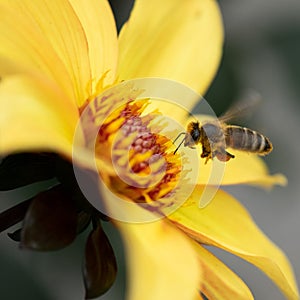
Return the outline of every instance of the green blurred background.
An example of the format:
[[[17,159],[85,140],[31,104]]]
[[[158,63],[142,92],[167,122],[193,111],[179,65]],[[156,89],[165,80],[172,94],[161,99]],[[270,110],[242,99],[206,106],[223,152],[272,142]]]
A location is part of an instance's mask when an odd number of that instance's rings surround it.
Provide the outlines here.
[[[206,97],[217,114],[224,112],[234,100],[238,100],[249,88],[258,92],[264,97],[262,103],[246,124],[250,127],[266,133],[274,143],[274,152],[265,158],[272,173],[282,172],[289,178],[288,187],[275,187],[270,193],[251,187],[230,187],[226,188],[246,206],[259,226],[278,246],[284,250],[293,265],[298,282],[300,282],[300,160],[299,152],[300,148],[300,121],[299,117],[300,107],[300,2],[296,0],[281,1],[277,0],[256,0],[250,1],[228,0],[219,1],[224,19],[226,38],[223,61],[217,76]],[[84,298],[84,290],[81,275],[81,269],[86,233],[79,236],[71,246],[61,251],[50,253],[38,253],[18,250],[18,245],[2,233],[0,237],[0,267],[1,265],[0,282],[1,299],[64,300],[79,300]],[[219,250],[213,251],[247,282],[256,299],[275,300],[284,299],[273,283],[254,267],[231,255]],[[125,265],[121,242],[118,233],[108,224],[106,229],[118,256],[119,276],[114,286],[101,300],[123,299],[125,287]],[[117,18],[119,28],[129,15],[132,1],[116,0],[111,3]],[[30,191],[18,190],[18,194],[9,192],[1,193],[0,212],[15,203],[18,195],[30,195]]]

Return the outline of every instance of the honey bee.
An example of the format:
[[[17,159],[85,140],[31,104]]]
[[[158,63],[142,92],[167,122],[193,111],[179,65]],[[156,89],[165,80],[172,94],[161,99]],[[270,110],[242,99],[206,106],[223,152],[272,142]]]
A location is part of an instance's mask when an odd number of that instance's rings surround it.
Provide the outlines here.
[[[186,132],[183,132],[178,135],[174,142],[184,133],[184,137],[174,152],[174,155],[184,142],[184,146],[192,148],[199,143],[202,145],[202,151],[201,158],[206,158],[205,164],[210,159],[217,157],[218,160],[225,162],[236,157],[225,149],[228,147],[238,150],[263,155],[269,154],[273,149],[272,144],[268,138],[262,134],[254,130],[244,127],[233,125],[227,125],[225,121],[232,119],[242,112],[246,107],[246,106],[242,108],[234,107],[226,114],[217,120],[206,121],[201,124],[197,121],[188,123]]]

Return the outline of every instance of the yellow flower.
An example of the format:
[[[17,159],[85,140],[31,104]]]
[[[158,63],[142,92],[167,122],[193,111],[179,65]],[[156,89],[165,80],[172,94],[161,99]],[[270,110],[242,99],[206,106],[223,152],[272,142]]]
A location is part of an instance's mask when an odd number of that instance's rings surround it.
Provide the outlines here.
[[[19,152],[54,152],[67,159],[72,160],[73,138],[81,114],[92,101],[107,88],[124,80],[142,77],[161,77],[183,82],[203,95],[212,79],[218,66],[222,50],[223,32],[219,9],[215,1],[209,0],[180,1],[176,0],[155,1],[137,0],[130,17],[117,38],[113,16],[108,3],[100,0],[77,1],[73,0],[20,0],[10,1],[0,0],[0,101],[2,110],[0,117],[1,138],[0,151],[1,156]],[[220,190],[216,191],[213,201],[204,209],[199,209],[197,202],[208,180],[209,172],[201,172],[196,188],[185,204],[167,217],[150,223],[129,223],[113,220],[123,237],[128,261],[128,299],[201,299],[200,291],[210,299],[253,299],[251,293],[241,279],[205,248],[203,244],[216,246],[243,258],[258,267],[275,282],[288,299],[298,299],[298,291],[290,265],[284,254],[258,229],[245,209],[231,196]],[[100,128],[98,139],[108,148],[95,147],[104,182],[116,193],[136,202],[153,203],[169,193],[181,172],[181,164],[168,151],[169,141],[152,132],[148,122],[152,115],[134,98],[121,104],[103,100],[100,104],[107,105],[110,113]],[[162,154],[167,162],[167,176],[157,189],[129,188],[113,172],[108,150],[111,145],[111,139],[122,126],[131,125],[136,120],[151,140],[150,154]],[[270,176],[264,163],[256,156],[247,156],[239,153],[226,167],[222,184],[235,184],[244,183],[270,186],[276,183],[285,183],[282,175]],[[130,158],[130,167],[136,166],[137,173],[146,176],[149,169],[141,163],[149,159],[150,155],[138,155],[139,143],[135,140],[136,145]],[[165,116],[170,114],[170,105],[161,102],[158,108],[153,101],[149,106],[150,111],[156,107]],[[175,109],[171,111],[172,117],[183,123],[187,122],[186,115]],[[78,147],[84,148],[89,141],[88,132],[83,132]],[[136,210],[150,219],[155,215],[135,204]],[[196,99],[186,98],[184,104],[187,109],[192,109]],[[83,167],[90,167],[84,156],[80,156],[76,162]],[[103,195],[103,201],[107,206],[111,206],[111,199]],[[93,245],[98,242],[93,235],[88,243]],[[117,152],[119,164],[124,154]],[[132,96],[130,91],[124,96]],[[97,234],[102,235],[101,229]]]

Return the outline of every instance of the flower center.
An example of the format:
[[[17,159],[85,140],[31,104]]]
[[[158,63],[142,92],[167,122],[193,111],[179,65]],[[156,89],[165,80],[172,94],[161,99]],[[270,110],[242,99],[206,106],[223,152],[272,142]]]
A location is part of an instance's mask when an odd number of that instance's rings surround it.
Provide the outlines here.
[[[171,205],[170,200],[177,188],[182,169],[179,153],[174,155],[171,140],[160,133],[161,126],[156,119],[158,113],[143,114],[144,109],[149,104],[149,99],[136,100],[139,95],[142,91],[136,90],[128,84],[126,85],[120,85],[108,90],[89,104],[88,120],[84,123],[97,126],[98,132],[95,145],[95,155],[101,161],[98,165],[98,169],[102,179],[109,188],[111,190],[122,198],[131,201],[138,203],[146,203],[151,208],[159,208],[166,205]],[[90,145],[89,134],[89,130],[85,130],[86,145]],[[91,128],[88,125],[83,128]]]

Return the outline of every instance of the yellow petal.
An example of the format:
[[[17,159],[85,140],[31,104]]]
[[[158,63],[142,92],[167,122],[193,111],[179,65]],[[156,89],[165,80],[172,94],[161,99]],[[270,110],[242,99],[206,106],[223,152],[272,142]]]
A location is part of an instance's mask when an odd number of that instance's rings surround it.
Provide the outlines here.
[[[117,32],[113,14],[107,0],[91,0],[87,1],[75,0],[69,0],[84,30],[88,45],[88,52],[90,61],[93,90],[92,93],[95,93],[95,85],[105,72],[109,71],[106,76],[104,83],[107,84],[111,84],[115,79],[116,69],[117,65],[118,45]]]
[[[235,158],[225,163],[219,162],[215,157],[214,162],[209,162],[205,165],[205,160],[200,158],[200,171],[198,183],[204,185],[209,182],[213,184],[231,185],[234,184],[249,184],[269,188],[276,184],[283,186],[287,184],[287,180],[285,176],[281,174],[270,175],[264,160],[255,154],[248,153],[227,149],[230,153],[235,155]],[[222,170],[217,172],[217,176],[210,177],[214,170]]]
[[[243,281],[216,257],[202,246],[194,242],[194,247],[197,252],[199,260],[201,264],[203,272],[203,281],[201,291],[205,294],[208,299],[212,299],[233,300],[231,299],[239,300],[254,299],[250,291]]]
[[[91,74],[90,67],[87,42],[83,28],[70,3],[66,0],[54,0],[50,2],[45,0],[17,0],[15,1],[1,1],[0,6],[0,45],[1,43],[0,55],[18,63],[19,64],[43,73],[56,81],[70,97],[79,101],[85,100],[87,96],[86,87],[91,78]]]
[[[23,75],[11,75],[2,79],[0,86],[0,105],[1,109],[0,120],[0,155],[5,155],[12,152],[41,150],[55,151],[67,156],[70,158],[72,154],[72,143],[74,130],[78,117],[78,111],[76,106],[71,102],[66,100],[66,95],[62,94],[59,88],[51,82],[41,77],[30,77]]]
[[[242,206],[238,201],[223,191],[219,190],[215,197],[207,207],[199,210],[198,201],[203,190],[203,187],[198,186],[186,204],[168,217],[178,226],[192,237],[200,242],[219,247],[242,258],[256,266],[272,279],[288,299],[299,299],[297,287],[291,265],[283,252],[265,236],[255,224],[248,212]]]
[[[70,97],[73,97],[72,86],[66,69],[56,53],[55,52],[50,43],[40,30],[36,26],[34,20],[26,14],[26,9],[17,1],[12,2],[6,1],[1,1],[0,6],[0,56],[2,56],[1,61],[11,61],[10,66],[14,65],[13,71],[20,70],[33,70],[41,72],[53,79],[63,88]],[[0,64],[1,76],[12,73],[7,64]]]
[[[172,299],[176,300],[189,299],[195,299],[197,293],[197,289],[200,285],[201,279],[200,267],[197,258],[196,254],[188,238],[181,232],[166,221],[162,220],[151,223],[134,224],[115,222],[120,231],[124,241],[129,272],[128,277],[128,294],[126,299],[133,300]]]
[[[134,7],[129,20],[124,26],[121,31],[119,39],[119,65],[118,72],[120,79],[128,79],[140,77],[163,77],[179,81],[186,84],[202,94],[205,92],[214,76],[219,64],[222,49],[223,39],[223,28],[219,9],[217,3],[212,0],[192,0],[188,1],[174,0],[156,1],[137,0]],[[195,103],[191,101],[187,106],[191,108]],[[190,99],[182,99],[187,103]]]

